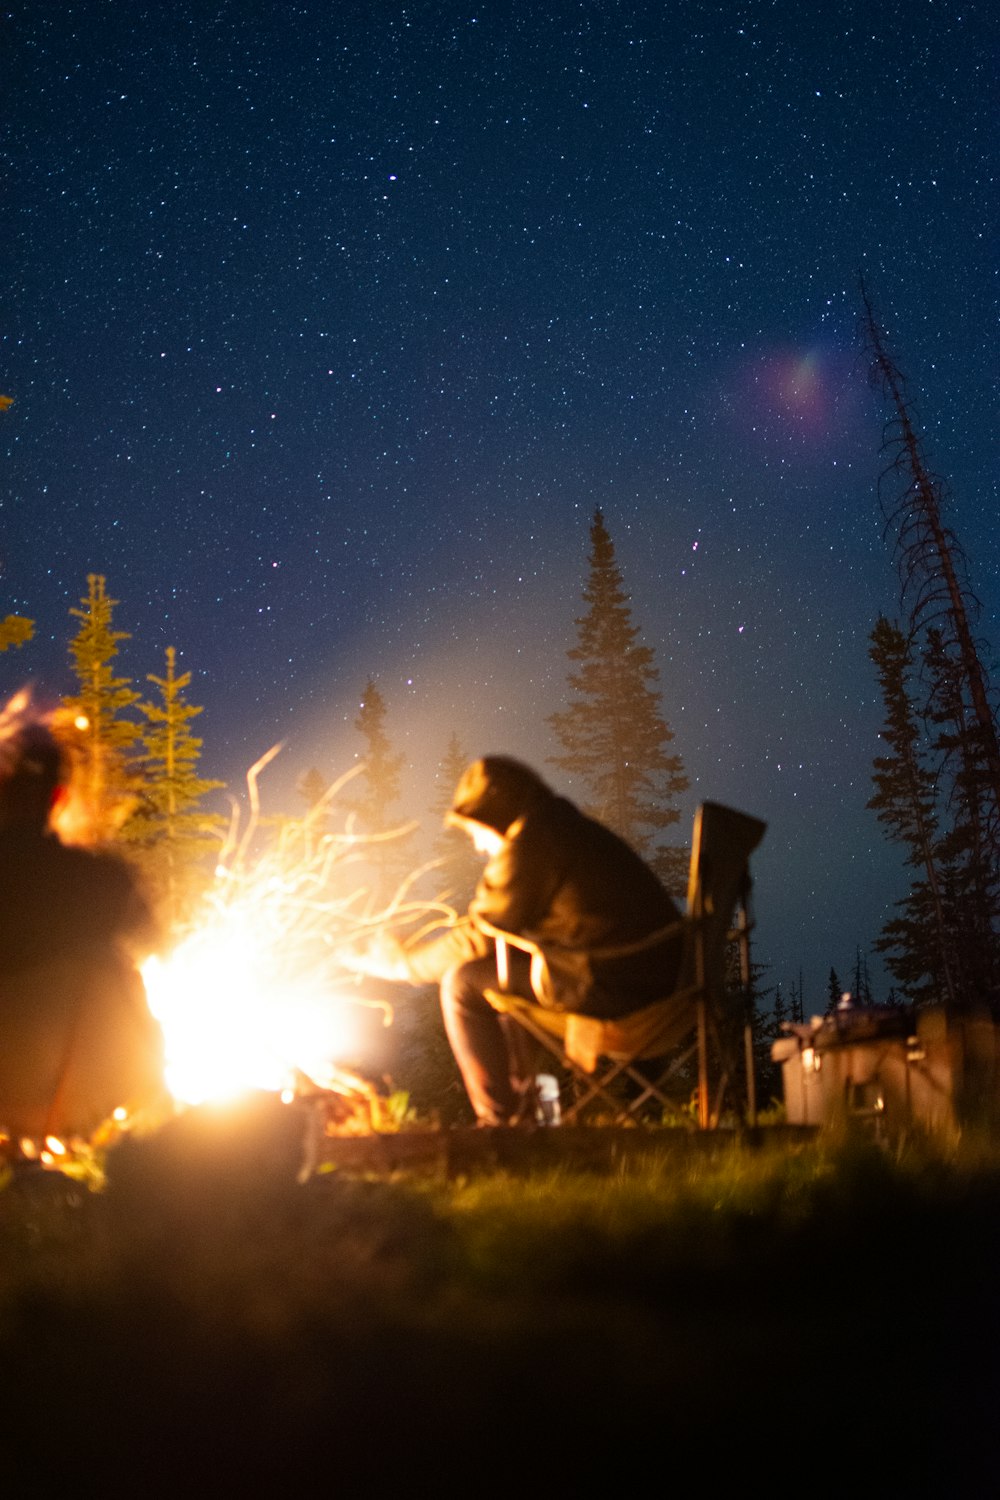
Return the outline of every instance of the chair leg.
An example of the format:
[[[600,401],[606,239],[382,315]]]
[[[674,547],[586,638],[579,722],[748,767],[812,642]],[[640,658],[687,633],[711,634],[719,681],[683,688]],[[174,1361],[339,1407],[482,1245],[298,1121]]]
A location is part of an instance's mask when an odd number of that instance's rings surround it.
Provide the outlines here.
[[[653,1099],[666,1111],[685,1124],[690,1125],[690,1119],[686,1117],[681,1107],[664,1092],[665,1085],[676,1076],[697,1052],[697,1039],[685,1052],[672,1059],[664,1071],[654,1080],[649,1079],[636,1068],[631,1066],[626,1069],[627,1073],[639,1087],[640,1091],[628,1106],[628,1114],[634,1118],[646,1102]]]
[[[627,1106],[609,1090],[611,1085],[627,1068],[627,1063],[621,1062],[597,1077],[585,1074],[575,1068],[571,1068],[573,1079],[581,1087],[581,1094],[563,1112],[563,1123],[577,1123],[582,1112],[589,1105],[599,1099],[609,1107],[615,1124],[626,1123],[628,1119]]]

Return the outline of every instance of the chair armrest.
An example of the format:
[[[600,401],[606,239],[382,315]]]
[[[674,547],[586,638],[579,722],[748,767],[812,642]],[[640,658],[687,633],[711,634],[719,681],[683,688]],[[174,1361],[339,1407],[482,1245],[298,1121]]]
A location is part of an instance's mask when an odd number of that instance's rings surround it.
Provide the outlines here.
[[[694,922],[691,918],[681,917],[663,928],[657,929],[643,938],[626,944],[587,946],[582,950],[595,960],[610,960],[632,956],[653,948],[674,937],[683,937],[692,929]],[[543,951],[537,941],[528,936],[501,930],[482,918],[477,918],[477,924],[483,932],[498,942],[503,942],[534,955]],[[546,943],[545,952],[569,952],[582,951],[553,943]]]

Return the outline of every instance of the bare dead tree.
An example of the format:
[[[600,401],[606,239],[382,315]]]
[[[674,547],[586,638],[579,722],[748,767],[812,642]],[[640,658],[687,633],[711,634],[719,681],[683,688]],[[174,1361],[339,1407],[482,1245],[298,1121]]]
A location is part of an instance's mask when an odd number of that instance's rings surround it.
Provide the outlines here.
[[[941,804],[948,808],[951,827],[939,831],[933,852],[940,869],[951,871],[949,882],[957,903],[948,924],[962,951],[955,978],[964,1003],[987,1000],[1000,1010],[1000,752],[996,706],[974,631],[980,606],[969,584],[967,557],[946,518],[948,495],[944,481],[932,471],[924,451],[906,381],[889,352],[865,283],[861,278],[862,321],[874,385],[879,388],[890,410],[884,425],[882,450],[886,460],[879,481],[879,495],[888,534],[893,535],[909,649],[919,638],[924,639],[921,713],[936,762],[934,777]]]
[[[877,321],[864,278],[860,279],[864,334],[871,361],[871,377],[891,408],[884,428],[882,449],[887,461],[880,477],[879,495],[888,530],[894,532],[903,606],[908,609],[910,639],[928,627],[936,627],[946,650],[955,656],[962,686],[976,730],[975,737],[990,789],[992,806],[989,820],[995,843],[1000,835],[1000,740],[995,709],[972,626],[981,608],[968,583],[967,558],[956,535],[945,519],[947,493],[943,480],[934,474],[925,458],[905,380],[888,351],[883,330]]]

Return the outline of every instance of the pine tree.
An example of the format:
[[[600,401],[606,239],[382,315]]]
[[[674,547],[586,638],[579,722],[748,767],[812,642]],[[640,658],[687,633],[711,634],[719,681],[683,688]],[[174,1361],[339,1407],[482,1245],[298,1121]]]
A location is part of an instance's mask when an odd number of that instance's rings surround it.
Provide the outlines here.
[[[452,731],[444,756],[438,765],[431,811],[442,825],[433,842],[433,856],[440,863],[446,888],[443,897],[461,908],[469,903],[482,870],[483,860],[476,852],[469,838],[461,829],[444,825],[444,817],[451,805],[456,786],[469,761],[457,734]]]
[[[310,811],[318,807],[328,790],[326,782],[318,768],[313,766],[303,773],[296,782],[296,791],[305,802]]]
[[[835,1012],[843,995],[843,987],[835,969],[831,967],[828,978],[827,989],[827,1007],[826,1014],[829,1015]]]
[[[733,1074],[738,1108],[748,1118],[755,1116],[761,1102],[768,1103],[774,1091],[770,1050],[774,1035],[772,1010],[766,1003],[775,991],[761,984],[770,966],[755,961],[751,955],[747,974],[742,973],[738,945],[732,944],[727,957],[727,979],[731,994],[728,1017],[723,1020],[722,1027],[731,1033],[722,1048],[734,1063]],[[748,1076],[750,1067],[754,1077]]]
[[[853,977],[852,998],[855,1005],[865,1007],[871,1007],[874,1003],[871,987],[869,970],[867,960],[862,953],[859,945],[856,949],[856,956]]]
[[[400,798],[405,756],[394,750],[386,730],[387,709],[382,695],[373,679],[368,679],[354,725],[366,743],[362,773],[355,784],[360,787],[349,804],[361,835],[368,840],[367,859],[375,873],[375,897],[380,904],[390,899],[411,864],[412,842],[408,830],[401,831],[402,819],[394,813]]]
[[[675,798],[689,786],[680,756],[667,751],[674,737],[662,714],[652,648],[639,644],[639,628],[632,623],[631,606],[616,559],[613,543],[598,508],[590,529],[590,573],[582,595],[589,611],[577,620],[578,644],[566,654],[578,667],[567,678],[575,697],[570,706],[548,718],[564,753],[550,758],[551,762],[584,782],[589,794],[591,812],[621,835],[648,859],[672,891],[683,891],[687,869],[686,851],[659,843],[660,835],[680,820]]]
[[[784,1023],[794,1019],[784,998],[782,986],[779,981],[774,988],[771,1009],[760,1012],[755,1030],[755,1040],[758,1101],[766,1108],[782,1099],[783,1085],[781,1064],[774,1061],[770,1052],[774,1042],[785,1038]]]
[[[130,639],[129,633],[113,629],[113,611],[119,601],[107,597],[105,576],[89,574],[87,596],[81,599],[82,608],[71,608],[70,615],[81,622],[69,648],[80,691],[63,699],[57,726],[70,751],[74,764],[73,797],[76,820],[73,833],[80,842],[95,843],[112,839],[135,804],[139,782],[129,754],[141,732],[138,724],[122,715],[140,699],[129,678],[114,676],[112,665],[122,641]]]
[[[353,727],[362,735],[366,743],[364,755],[363,789],[354,804],[354,809],[368,834],[381,834],[391,826],[390,810],[399,800],[404,757],[393,750],[385,728],[387,713],[385,702],[374,680],[368,679]]]
[[[959,1006],[991,1004],[1000,1015],[1000,862],[996,845],[988,751],[978,723],[970,712],[958,664],[941,631],[929,628],[923,662],[931,688],[928,718],[935,735],[933,748],[949,781],[948,825],[938,838],[937,857],[942,872],[944,916]]]
[[[911,1001],[940,1001],[954,1006],[956,993],[951,934],[946,920],[940,863],[937,851],[938,827],[935,775],[927,763],[926,749],[909,690],[913,652],[899,627],[881,615],[870,637],[870,655],[878,671],[886,718],[880,735],[889,753],[873,761],[874,793],[868,803],[886,829],[888,838],[906,848],[905,862],[915,873],[910,893],[896,906],[896,915],[885,924],[875,947],[886,956],[890,970]]]
[[[200,805],[207,794],[223,786],[222,782],[198,777],[197,768],[203,741],[192,734],[189,722],[203,711],[187,702],[184,695],[191,682],[191,673],[176,674],[176,648],[168,646],[165,653],[165,676],[148,675],[147,679],[159,690],[160,702],[144,701],[137,705],[145,720],[140,732],[144,776],[139,803],[122,830],[122,839],[131,845],[151,879],[154,891],[162,897],[168,919],[176,922],[207,879],[207,872],[198,868],[217,845],[224,826],[221,816],[205,812]]]

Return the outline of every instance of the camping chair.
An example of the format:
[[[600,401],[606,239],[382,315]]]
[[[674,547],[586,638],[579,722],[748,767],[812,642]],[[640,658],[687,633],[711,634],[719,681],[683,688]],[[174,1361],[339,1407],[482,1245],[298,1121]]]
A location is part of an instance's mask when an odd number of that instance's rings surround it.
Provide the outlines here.
[[[718,1126],[725,1095],[736,1068],[734,1000],[727,982],[727,949],[735,942],[739,954],[741,989],[745,997],[750,980],[749,856],[763,838],[766,823],[715,803],[704,803],[695,812],[685,917],[636,944],[594,951],[594,958],[624,957],[659,944],[680,932],[683,945],[678,985],[672,994],[632,1014],[609,1021],[552,1009],[507,991],[507,946],[514,946],[532,954],[533,964],[545,962],[541,951],[529,938],[491,929],[497,944],[498,990],[486,991],[490,1003],[557,1059],[577,1084],[577,1097],[561,1112],[564,1123],[575,1123],[589,1104],[599,1101],[610,1110],[612,1123],[630,1123],[651,1099],[674,1114],[678,1108],[665,1089],[697,1051],[698,1059],[698,1123],[702,1129]],[[748,1082],[748,1115],[754,1124],[755,1106],[749,1012],[743,1016]],[[713,1049],[719,1066],[715,1104],[709,1098],[709,1052]],[[652,1078],[638,1064],[674,1054],[662,1072]],[[637,1086],[639,1092],[626,1102],[611,1087],[624,1077]]]

